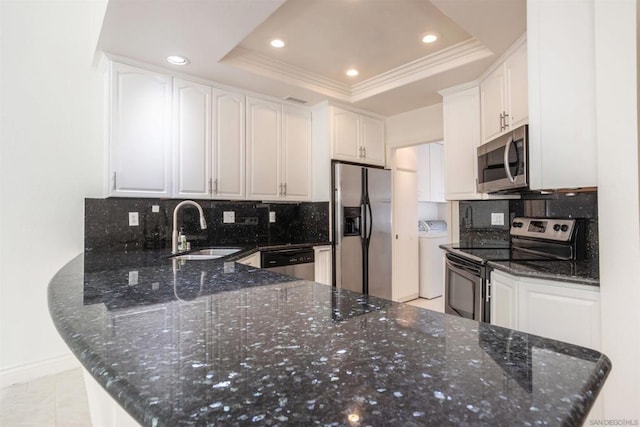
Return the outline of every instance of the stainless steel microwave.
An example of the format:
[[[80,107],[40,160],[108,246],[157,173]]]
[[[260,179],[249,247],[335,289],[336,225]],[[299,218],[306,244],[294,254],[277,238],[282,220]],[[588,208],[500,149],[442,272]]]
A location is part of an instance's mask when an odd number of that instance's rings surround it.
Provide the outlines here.
[[[478,175],[477,184],[477,192],[486,193],[509,192],[528,189],[528,125],[523,125],[506,134],[499,137],[477,148]]]

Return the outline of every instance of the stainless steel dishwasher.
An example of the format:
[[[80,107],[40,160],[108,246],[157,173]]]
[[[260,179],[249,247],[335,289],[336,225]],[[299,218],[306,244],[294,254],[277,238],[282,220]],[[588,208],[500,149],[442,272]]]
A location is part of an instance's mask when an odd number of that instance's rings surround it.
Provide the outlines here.
[[[261,251],[261,267],[279,273],[288,275],[313,282],[315,278],[314,252],[313,248],[299,248],[295,249],[278,249]]]

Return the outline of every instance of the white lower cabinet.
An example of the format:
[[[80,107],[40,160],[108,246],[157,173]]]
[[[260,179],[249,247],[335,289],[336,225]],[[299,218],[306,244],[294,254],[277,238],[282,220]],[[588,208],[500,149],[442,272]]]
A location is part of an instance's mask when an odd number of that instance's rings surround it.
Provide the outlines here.
[[[314,280],[315,282],[328,285],[332,285],[332,248],[329,244],[324,246],[314,246],[314,253],[315,271]]]
[[[600,349],[600,293],[598,287],[564,282],[518,277],[494,270],[491,274],[491,323],[497,325],[594,349]]]

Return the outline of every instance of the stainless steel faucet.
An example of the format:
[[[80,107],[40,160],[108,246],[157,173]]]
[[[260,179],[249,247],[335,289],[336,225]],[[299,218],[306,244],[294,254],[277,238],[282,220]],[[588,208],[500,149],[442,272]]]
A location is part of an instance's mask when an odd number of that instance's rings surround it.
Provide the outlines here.
[[[179,203],[175,208],[173,214],[173,221],[172,244],[172,254],[178,253],[178,239],[177,216],[178,210],[182,207],[186,205],[190,205],[194,206],[198,209],[200,217],[200,226],[203,230],[207,228],[207,226],[202,207],[197,203],[190,200],[186,200]]]

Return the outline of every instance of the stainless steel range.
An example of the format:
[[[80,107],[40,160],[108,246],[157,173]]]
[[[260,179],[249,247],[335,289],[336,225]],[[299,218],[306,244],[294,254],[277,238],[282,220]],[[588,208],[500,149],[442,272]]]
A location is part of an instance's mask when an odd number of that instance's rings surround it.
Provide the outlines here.
[[[503,244],[480,243],[468,244],[463,242],[446,248],[445,294],[445,313],[485,322],[490,322],[490,296],[487,291],[488,270],[487,262],[492,261],[561,261],[568,262],[583,259],[585,246],[584,235],[584,227],[581,221],[574,219],[560,219],[515,217],[511,225],[510,231],[511,245]]]

